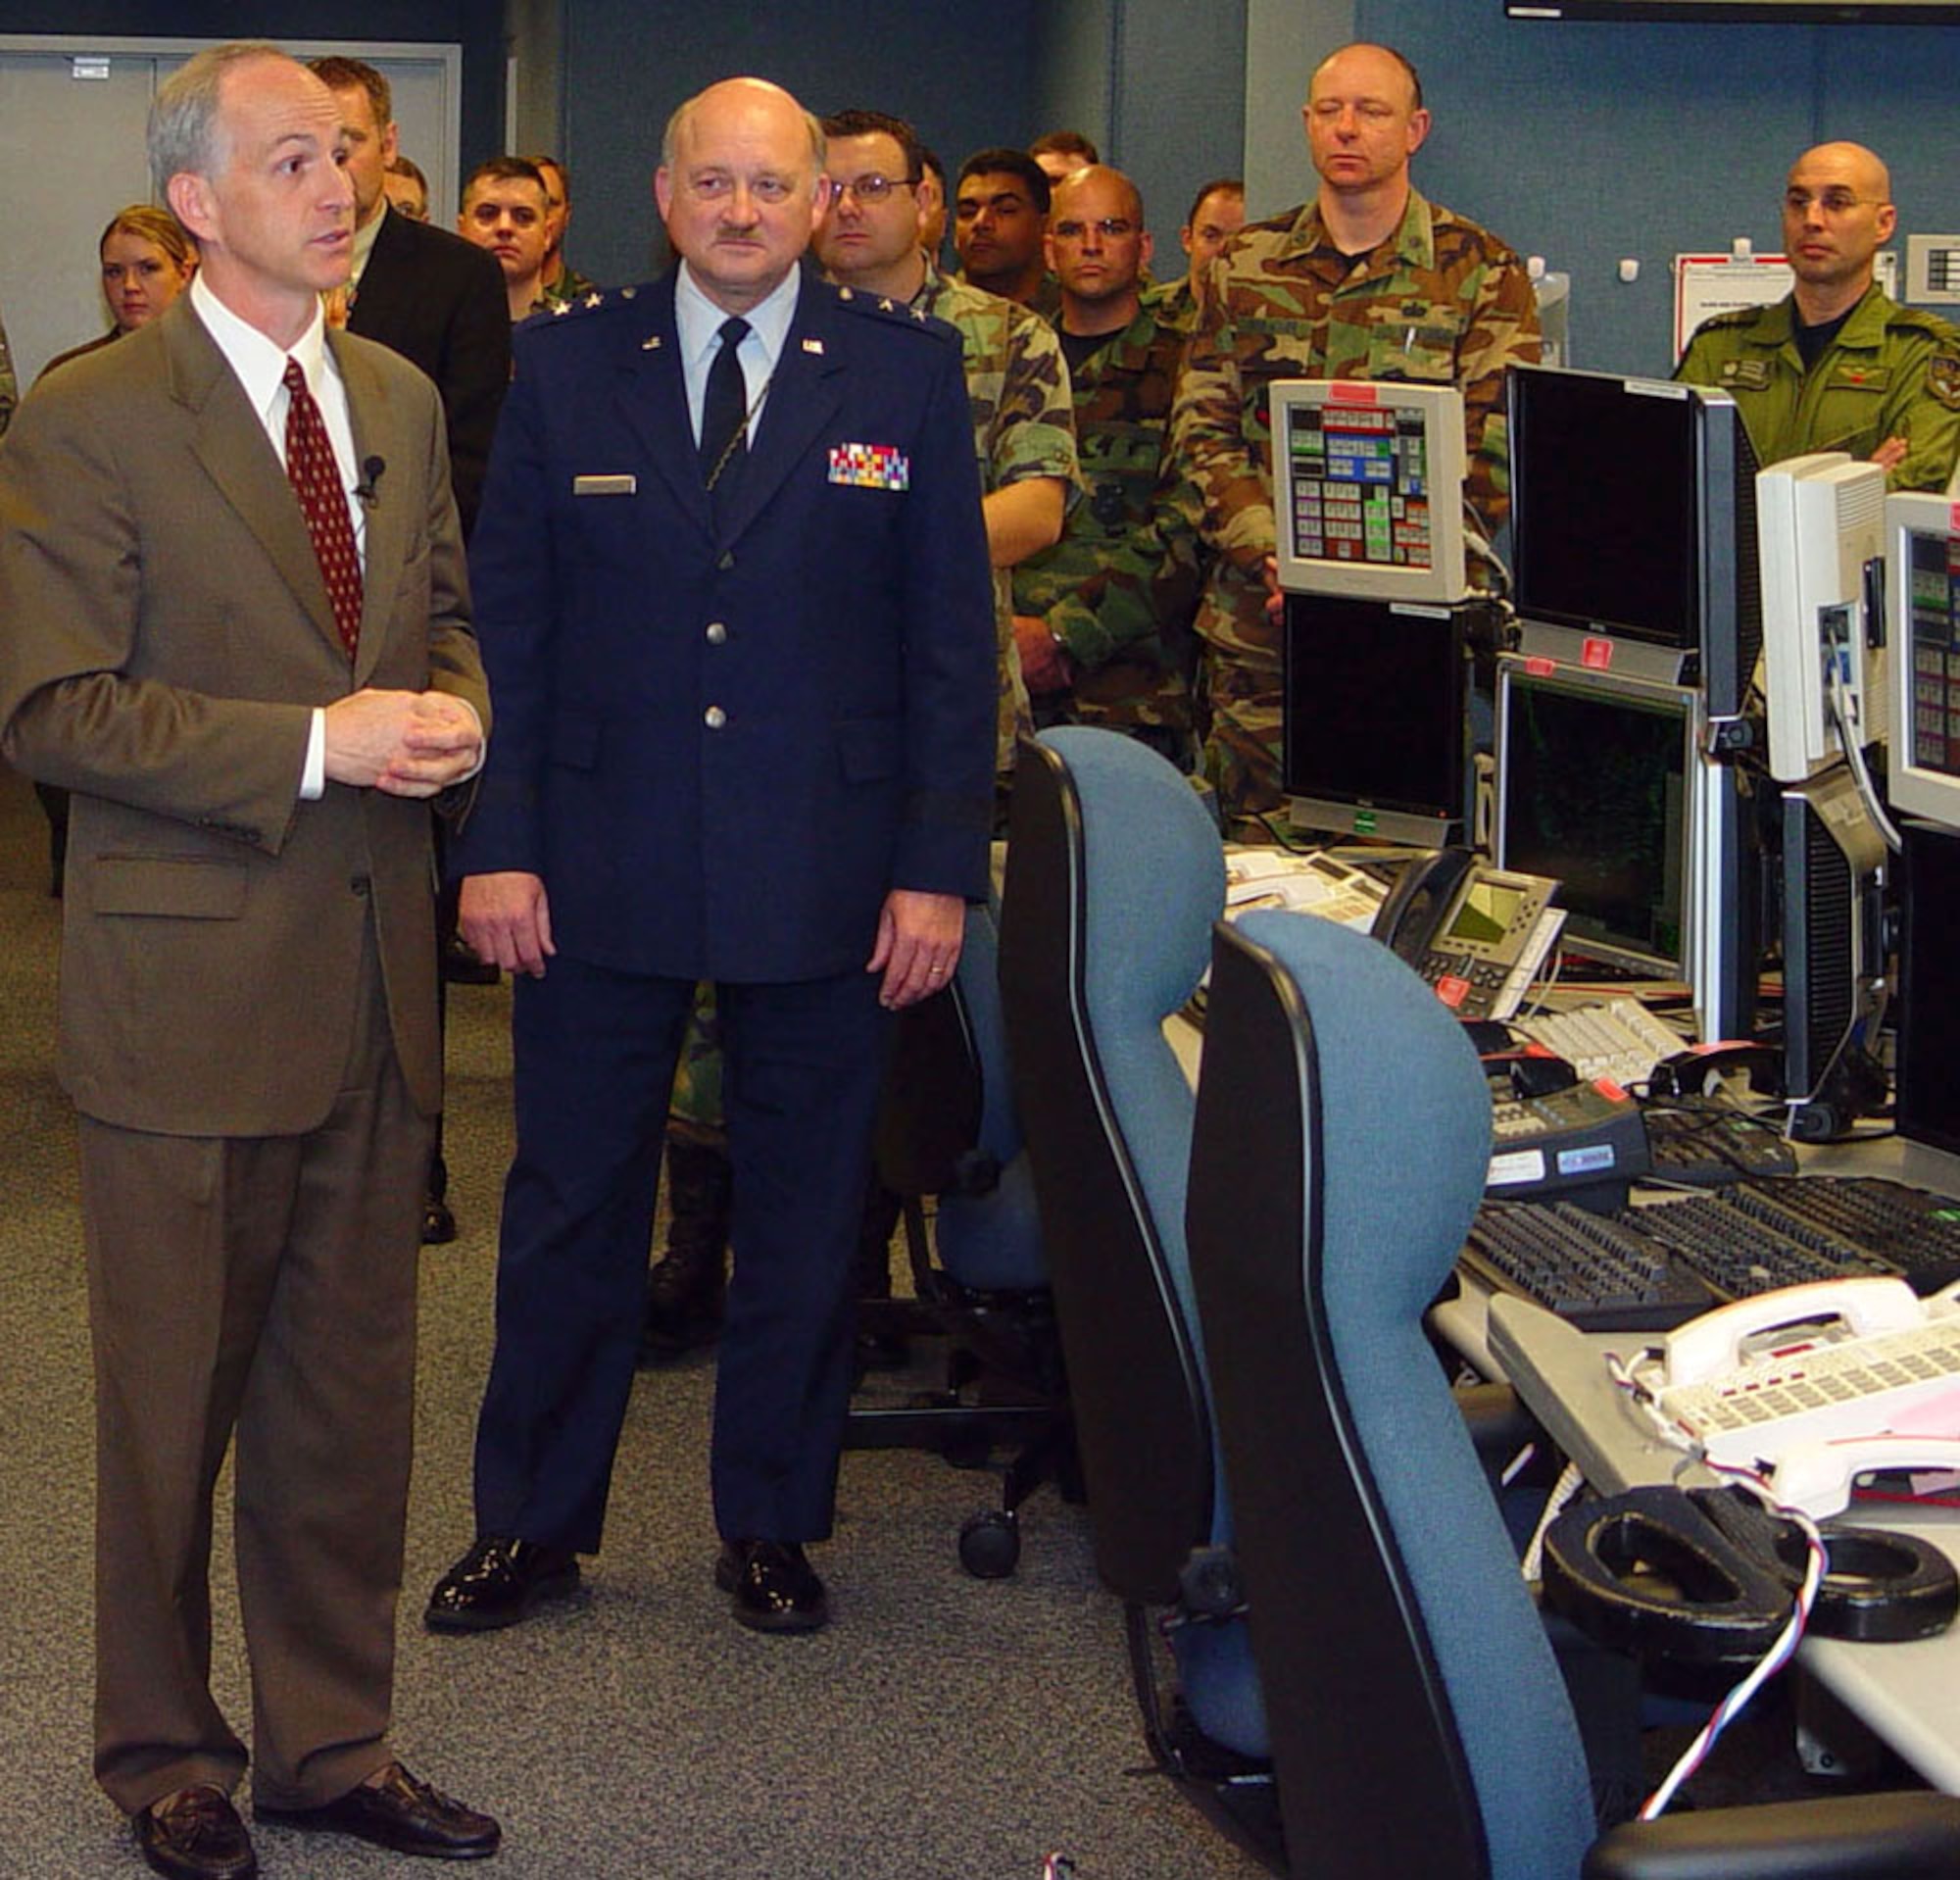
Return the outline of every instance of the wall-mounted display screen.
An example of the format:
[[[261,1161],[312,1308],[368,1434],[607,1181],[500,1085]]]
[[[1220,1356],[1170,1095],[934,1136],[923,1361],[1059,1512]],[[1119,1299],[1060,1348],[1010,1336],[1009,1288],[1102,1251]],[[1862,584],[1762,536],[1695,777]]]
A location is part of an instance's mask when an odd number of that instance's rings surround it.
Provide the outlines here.
[[[1960,21],[1960,0],[1504,0],[1504,12],[1510,19],[1599,22],[1792,23],[1810,25],[1850,24],[1953,24]]]

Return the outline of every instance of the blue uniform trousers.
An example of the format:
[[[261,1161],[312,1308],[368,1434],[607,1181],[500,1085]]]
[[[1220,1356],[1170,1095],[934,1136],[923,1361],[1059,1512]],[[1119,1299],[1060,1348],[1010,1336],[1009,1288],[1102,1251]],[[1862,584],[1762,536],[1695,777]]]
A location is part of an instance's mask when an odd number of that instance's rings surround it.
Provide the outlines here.
[[[618,972],[559,955],[542,979],[517,980],[513,1020],[517,1143],[504,1197],[497,1294],[497,1345],[476,1433],[476,1530],[591,1553],[599,1548],[614,1452],[634,1376],[662,1136],[678,1051],[696,988],[689,980]],[[733,1268],[718,1362],[711,1458],[714,1517],[721,1536],[802,1542],[828,1536],[851,1379],[853,1264],[889,1030],[875,973],[858,971],[812,982],[717,985],[726,1059],[725,1108],[734,1179]]]

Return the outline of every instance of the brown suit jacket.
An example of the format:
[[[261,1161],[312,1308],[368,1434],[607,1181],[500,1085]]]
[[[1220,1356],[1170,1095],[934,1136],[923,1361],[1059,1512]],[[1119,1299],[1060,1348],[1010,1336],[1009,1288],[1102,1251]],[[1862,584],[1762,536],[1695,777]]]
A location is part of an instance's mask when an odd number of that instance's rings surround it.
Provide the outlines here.
[[[367,514],[365,611],[352,685],[312,544],[275,454],[230,369],[185,296],[153,324],[54,376],[24,409],[0,460],[0,753],[33,777],[73,790],[57,1068],[81,1112],[117,1126],[173,1134],[255,1136],[303,1132],[324,1120],[347,1061],[365,929],[371,910],[396,1049],[416,1106],[431,1113],[441,1103],[427,804],[329,783],[320,802],[298,800],[311,711],[360,686],[445,690],[468,699],[489,726],[488,696],[474,642],[438,395],[423,376],[383,347],[334,332],[359,458],[385,464]]]

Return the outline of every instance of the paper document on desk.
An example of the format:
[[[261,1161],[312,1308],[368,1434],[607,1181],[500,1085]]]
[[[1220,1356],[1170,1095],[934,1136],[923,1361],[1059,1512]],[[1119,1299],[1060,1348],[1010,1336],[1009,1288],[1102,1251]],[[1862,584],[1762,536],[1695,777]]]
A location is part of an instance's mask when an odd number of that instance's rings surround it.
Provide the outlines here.
[[[1245,913],[1271,909],[1304,913],[1331,919],[1364,935],[1369,932],[1387,893],[1385,885],[1363,871],[1324,855],[1298,855],[1281,850],[1250,848],[1228,851],[1225,858],[1227,877],[1225,917],[1235,920]]]

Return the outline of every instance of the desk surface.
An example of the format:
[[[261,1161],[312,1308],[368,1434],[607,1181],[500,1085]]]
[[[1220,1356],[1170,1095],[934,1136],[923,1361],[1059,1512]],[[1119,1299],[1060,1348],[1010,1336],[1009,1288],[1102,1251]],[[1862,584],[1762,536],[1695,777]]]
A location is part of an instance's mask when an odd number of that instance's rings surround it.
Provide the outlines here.
[[[1604,1356],[1610,1350],[1630,1354],[1644,1342],[1638,1334],[1582,1333],[1544,1310],[1522,1299],[1499,1297],[1489,1302],[1488,1347],[1491,1357],[1565,1454],[1602,1494],[1681,1479],[1690,1485],[1715,1479],[1653,1432],[1605,1370]],[[1801,1647],[1800,1663],[1935,1787],[1960,1796],[1960,1628],[1906,1644],[1863,1645],[1812,1637]],[[1960,1565],[1960,1509],[1863,1504],[1853,1510],[1856,1523],[1913,1534],[1939,1547]]]

